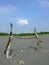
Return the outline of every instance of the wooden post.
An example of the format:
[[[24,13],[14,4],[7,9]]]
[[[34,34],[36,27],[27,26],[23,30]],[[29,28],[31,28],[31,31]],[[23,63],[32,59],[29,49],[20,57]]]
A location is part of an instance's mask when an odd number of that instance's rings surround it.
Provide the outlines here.
[[[10,32],[8,41],[4,51],[4,53],[5,55],[8,48],[11,41],[12,31],[12,23],[10,23]]]

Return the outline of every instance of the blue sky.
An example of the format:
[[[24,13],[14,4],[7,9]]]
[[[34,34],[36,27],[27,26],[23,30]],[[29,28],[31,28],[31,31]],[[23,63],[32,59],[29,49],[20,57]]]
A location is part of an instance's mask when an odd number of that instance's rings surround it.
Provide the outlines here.
[[[43,31],[49,31],[49,0],[0,0],[0,32],[8,32],[9,34],[10,27],[10,23],[14,24],[13,25],[13,33],[20,33],[25,32],[30,33],[31,32],[32,33],[34,31],[33,28],[36,27],[38,32]]]

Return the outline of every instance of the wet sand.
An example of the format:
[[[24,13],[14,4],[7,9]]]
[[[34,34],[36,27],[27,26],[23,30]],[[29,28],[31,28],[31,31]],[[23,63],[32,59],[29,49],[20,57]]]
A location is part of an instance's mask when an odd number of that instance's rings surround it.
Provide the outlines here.
[[[38,37],[40,38],[39,39],[43,40],[45,42],[40,43],[40,45],[39,52],[36,51],[32,48],[30,47],[35,47],[37,42],[38,41],[34,38],[35,39],[22,39],[14,38],[12,42],[11,41],[11,46],[10,50],[12,50],[12,54],[10,55],[15,55],[13,54],[17,55],[11,59],[7,59],[6,57],[3,53],[4,50],[6,46],[8,38],[8,36],[0,36],[0,65],[20,65],[19,61],[22,60],[24,61],[24,65],[49,65],[49,35],[42,35]],[[21,53],[21,50],[23,50],[23,53]]]

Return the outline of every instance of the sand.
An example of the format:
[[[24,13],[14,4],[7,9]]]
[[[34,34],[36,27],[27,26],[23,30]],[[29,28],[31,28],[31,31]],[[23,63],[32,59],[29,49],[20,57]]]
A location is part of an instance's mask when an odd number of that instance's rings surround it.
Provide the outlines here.
[[[20,64],[23,60],[24,64],[25,65],[49,65],[49,35],[40,35],[39,38],[40,39],[44,41],[45,42],[40,43],[40,45],[39,52],[35,51],[32,47],[36,47],[37,40],[35,39],[22,39],[14,38],[12,42],[11,41],[11,46],[10,50],[12,51],[11,54],[12,55],[16,55],[11,59],[7,59],[5,55],[3,53],[6,46],[8,40],[8,36],[0,36],[0,65],[20,65]],[[22,51],[24,52],[21,52]]]

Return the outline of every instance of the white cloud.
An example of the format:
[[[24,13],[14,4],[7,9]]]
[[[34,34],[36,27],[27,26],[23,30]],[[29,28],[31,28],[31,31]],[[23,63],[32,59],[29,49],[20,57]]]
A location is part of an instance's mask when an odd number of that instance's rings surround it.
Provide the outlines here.
[[[49,0],[36,0],[30,4],[32,5],[30,6],[37,7],[37,6],[40,7],[38,6],[43,7],[47,7],[45,8],[49,7]]]
[[[17,24],[20,25],[28,25],[29,23],[27,19],[21,19],[17,21]]]
[[[15,13],[16,11],[18,13],[20,11],[19,8],[14,6],[9,5],[7,6],[0,6],[0,13],[2,14],[6,14],[6,15]]]
[[[49,0],[39,0],[41,6],[45,7],[49,7]]]

